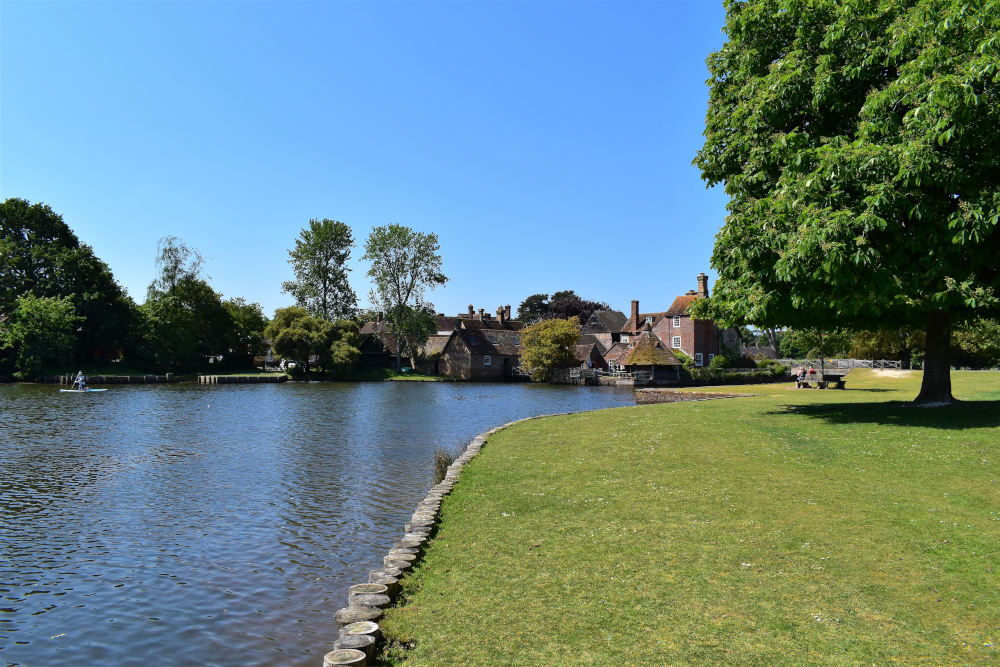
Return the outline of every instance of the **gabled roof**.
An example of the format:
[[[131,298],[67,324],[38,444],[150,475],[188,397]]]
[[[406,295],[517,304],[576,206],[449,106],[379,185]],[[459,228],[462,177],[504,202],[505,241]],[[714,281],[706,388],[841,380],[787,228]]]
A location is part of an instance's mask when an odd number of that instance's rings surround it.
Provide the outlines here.
[[[638,327],[640,330],[647,317],[648,318],[652,318],[651,326],[655,326],[660,320],[669,314],[665,311],[664,312],[648,313],[639,313],[639,323]],[[631,334],[632,324],[632,319],[630,315],[620,330],[620,333]]]
[[[643,331],[636,339],[623,365],[636,365],[643,366],[647,365],[660,366],[678,366],[682,365],[670,350],[666,348],[656,336],[650,331]]]
[[[606,310],[599,310],[593,312],[590,318],[583,324],[582,331],[587,332],[589,329],[599,333],[609,332],[614,333],[620,332],[624,324],[629,319],[626,315],[620,311]]]
[[[600,344],[596,342],[592,342],[590,343],[584,343],[576,345],[574,353],[576,358],[579,362],[584,363],[591,358],[596,349],[597,356],[601,356],[600,351]]]
[[[456,333],[450,333],[446,335],[435,335],[429,336],[427,343],[420,350],[417,359],[423,361],[435,361],[439,359],[447,344]]]
[[[579,344],[596,344],[599,352],[602,356],[607,350],[606,346],[593,334],[582,334],[579,341]]]
[[[524,322],[517,320],[506,320],[502,326],[498,319],[492,318],[485,320],[458,318],[464,328],[468,330],[505,330],[518,331],[524,327]]]
[[[618,342],[615,342],[604,354],[604,359],[609,362],[619,363],[621,359],[631,351],[631,345]]]
[[[670,308],[666,314],[671,317],[677,315],[686,315],[688,308],[693,302],[701,297],[698,295],[686,295],[676,297]]]

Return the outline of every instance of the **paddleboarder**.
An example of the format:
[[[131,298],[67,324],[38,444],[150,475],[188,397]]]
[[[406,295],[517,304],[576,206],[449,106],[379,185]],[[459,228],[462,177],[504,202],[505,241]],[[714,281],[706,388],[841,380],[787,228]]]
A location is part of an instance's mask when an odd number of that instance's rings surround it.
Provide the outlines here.
[[[76,385],[79,390],[84,391],[86,390],[86,378],[83,376],[82,371],[78,371],[78,374],[73,384]]]

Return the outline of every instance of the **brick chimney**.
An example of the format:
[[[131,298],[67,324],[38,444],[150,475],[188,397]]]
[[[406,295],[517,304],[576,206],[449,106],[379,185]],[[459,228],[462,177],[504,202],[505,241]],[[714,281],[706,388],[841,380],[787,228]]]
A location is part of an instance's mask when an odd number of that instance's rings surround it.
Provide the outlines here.
[[[496,311],[498,320],[501,326],[504,327],[506,320],[506,313],[503,307],[498,307]]]
[[[636,336],[638,323],[639,315],[639,300],[632,300],[631,305],[631,334]]]
[[[481,308],[478,310],[478,314],[477,319],[481,321],[484,319],[485,308]]]
[[[469,319],[474,319],[474,315],[475,313],[474,308],[472,304],[469,304],[468,309],[468,315]]]
[[[383,320],[384,316],[383,312],[379,311],[377,314],[376,322],[380,324]]]
[[[702,273],[697,276],[697,281],[698,285],[697,294],[702,297],[706,299],[709,295],[708,288],[708,275]]]
[[[511,320],[511,306],[512,305],[508,304],[505,307],[505,319],[507,320]]]

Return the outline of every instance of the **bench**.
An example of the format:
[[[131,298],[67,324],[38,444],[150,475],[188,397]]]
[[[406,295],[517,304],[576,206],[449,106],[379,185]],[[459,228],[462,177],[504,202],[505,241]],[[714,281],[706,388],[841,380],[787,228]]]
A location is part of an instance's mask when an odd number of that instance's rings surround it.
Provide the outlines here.
[[[825,389],[832,385],[838,389],[844,389],[846,386],[846,374],[832,373],[821,374],[817,373],[815,374],[807,374],[803,381],[796,380],[796,388],[811,388],[811,384],[815,383],[819,389]]]

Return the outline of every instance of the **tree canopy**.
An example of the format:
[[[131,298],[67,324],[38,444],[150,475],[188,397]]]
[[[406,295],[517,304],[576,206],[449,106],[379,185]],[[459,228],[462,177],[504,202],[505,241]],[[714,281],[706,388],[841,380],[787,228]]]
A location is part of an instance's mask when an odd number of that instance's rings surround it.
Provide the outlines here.
[[[71,299],[75,315],[83,318],[74,335],[73,357],[80,362],[101,358],[118,358],[125,343],[135,313],[135,304],[114,278],[108,266],[95,255],[90,247],[81,243],[59,214],[43,203],[32,204],[24,199],[10,198],[0,204],[0,316],[13,312],[19,299],[30,293],[37,297],[65,297]]]
[[[308,358],[315,354],[322,370],[344,377],[351,372],[360,355],[358,348],[359,340],[359,327],[354,321],[344,319],[332,322],[311,316],[307,310],[301,307],[295,306],[276,310],[274,317],[265,330],[265,336],[271,340],[275,352],[284,358],[297,361],[308,371]]]
[[[695,161],[708,185],[723,184],[730,198],[725,225],[717,236],[712,264],[719,274],[712,298],[695,304],[694,313],[730,325],[873,329],[920,327],[928,332],[924,382],[918,403],[937,404],[951,402],[948,354],[951,325],[1000,313],[1000,133],[1000,37],[1000,2],[963,0],[727,0],[726,44],[708,58],[710,94],[704,144]]]
[[[15,376],[20,379],[33,380],[40,375],[44,364],[55,361],[66,361],[72,354],[76,340],[74,329],[85,319],[76,315],[71,295],[64,297],[36,297],[31,291],[16,299],[14,309],[0,323],[0,349],[10,349],[15,351]]]
[[[530,325],[521,330],[522,352],[520,360],[522,365],[531,375],[533,381],[543,381],[548,379],[554,370],[580,365],[575,354],[575,347],[579,342],[581,334],[577,318],[569,319],[553,319],[543,320]]]
[[[611,310],[610,304],[583,299],[572,290],[566,290],[554,293],[550,300],[548,294],[535,294],[528,297],[518,306],[518,319],[531,323],[545,319],[567,319],[576,316],[580,322],[585,322],[595,310]]]
[[[302,229],[293,249],[288,251],[295,275],[295,280],[282,283],[282,291],[292,295],[298,306],[306,308],[312,315],[330,321],[351,317],[357,305],[357,297],[349,283],[347,261],[355,244],[350,227],[343,222],[325,219],[310,219],[308,229]]]

